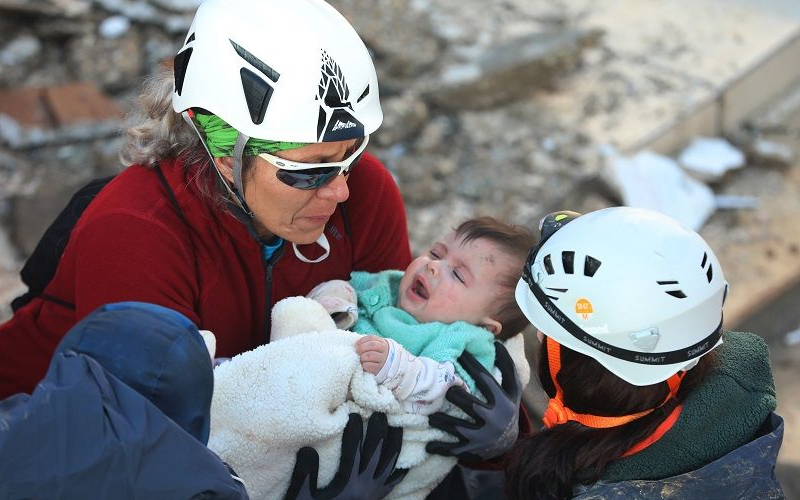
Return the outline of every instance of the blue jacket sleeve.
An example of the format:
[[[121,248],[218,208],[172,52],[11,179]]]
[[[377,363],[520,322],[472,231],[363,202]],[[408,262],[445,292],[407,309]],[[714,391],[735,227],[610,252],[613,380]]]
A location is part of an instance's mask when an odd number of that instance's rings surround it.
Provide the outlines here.
[[[242,483],[232,477],[224,463],[204,445],[173,422],[144,397],[108,373],[93,358],[67,351],[56,355],[45,378],[31,395],[18,394],[0,402],[0,498],[34,498],[41,500],[84,498],[123,500],[146,498],[150,500],[214,499],[225,500],[246,500],[248,496]]]

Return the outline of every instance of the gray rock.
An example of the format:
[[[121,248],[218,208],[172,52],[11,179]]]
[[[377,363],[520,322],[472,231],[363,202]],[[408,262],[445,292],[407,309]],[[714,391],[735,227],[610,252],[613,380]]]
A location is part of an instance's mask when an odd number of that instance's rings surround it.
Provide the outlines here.
[[[419,133],[429,116],[427,105],[416,93],[409,91],[398,96],[382,99],[382,107],[384,115],[384,120],[378,131],[374,134],[377,144],[386,147],[390,147],[395,144],[406,140]]]
[[[439,116],[430,120],[426,123],[420,125],[419,135],[413,146],[414,150],[418,152],[433,153],[444,153],[453,150],[454,145],[451,140],[456,133],[453,117]]]
[[[0,9],[14,12],[47,16],[60,17],[75,17],[84,15],[88,13],[90,9],[90,0],[0,0]]]
[[[772,166],[789,167],[795,164],[797,155],[793,148],[785,144],[761,138],[758,138],[745,149],[749,162],[756,165]]]
[[[102,38],[113,39],[119,38],[125,34],[131,27],[130,21],[126,16],[114,15],[103,20],[98,27],[98,32]]]
[[[171,33],[181,36],[185,34],[191,24],[194,12],[182,14],[172,14],[158,8],[149,2],[140,0],[136,1],[122,0],[93,0],[93,2],[99,5],[104,9],[110,12],[122,15],[134,21],[144,24],[159,26]]]
[[[453,172],[456,167],[454,158],[425,154],[419,154],[412,156],[405,156],[397,159],[397,170],[398,184],[405,200],[412,205],[427,205],[441,202],[450,196],[449,184],[453,181],[441,172]]]
[[[149,0],[154,4],[166,10],[174,12],[191,13],[193,14],[202,1],[203,0]]]
[[[118,135],[120,124],[115,120],[110,120],[87,123],[75,124],[67,127],[57,128],[46,128],[35,126],[23,126],[5,114],[0,114],[0,140],[15,149],[19,150],[54,144],[63,144],[73,142],[82,142]]]
[[[25,62],[36,56],[42,50],[42,45],[38,38],[29,34],[22,34],[13,39],[0,50],[0,64],[15,66]]]
[[[597,30],[584,31],[567,30],[559,33],[539,33],[520,37],[491,48],[474,61],[446,68],[440,79],[441,86],[428,91],[425,96],[437,105],[449,110],[480,109],[507,104],[528,96],[536,89],[553,87],[558,78],[578,65],[583,49],[598,43],[603,33]]]
[[[8,226],[11,239],[22,255],[29,255],[32,251],[46,228],[63,208],[74,192],[93,178],[110,175],[119,171],[119,162],[115,157],[107,155],[107,151],[102,145],[107,141],[101,140],[96,143],[88,142],[41,148],[31,155],[32,160],[31,164],[36,164],[36,169],[24,169],[22,179],[15,179],[21,187],[9,197],[10,209],[8,216]],[[117,150],[120,145],[119,141],[112,141]]]
[[[130,30],[117,38],[104,38],[97,33],[90,33],[69,43],[68,57],[69,65],[74,72],[73,79],[81,81],[89,81],[101,88],[108,91],[117,91],[130,86],[132,82],[139,80],[143,70],[142,38],[138,30]]]
[[[375,54],[379,69],[386,76],[379,80],[382,87],[389,84],[393,78],[403,78],[414,77],[432,67],[437,61],[443,50],[442,42],[433,31],[429,11],[415,7],[415,3],[403,0],[385,0],[377,2],[370,0],[337,0],[330,3],[351,22],[367,45]]]

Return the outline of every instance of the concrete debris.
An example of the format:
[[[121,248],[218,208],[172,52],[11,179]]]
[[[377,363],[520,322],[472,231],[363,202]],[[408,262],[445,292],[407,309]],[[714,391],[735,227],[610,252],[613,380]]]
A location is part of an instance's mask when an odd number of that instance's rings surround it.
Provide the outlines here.
[[[90,10],[91,4],[91,0],[0,0],[0,10],[5,10],[10,12],[39,15],[53,17],[77,17],[87,14]]]
[[[715,195],[716,204],[716,208],[721,210],[730,209],[756,209],[759,205],[758,198],[754,196],[723,195],[722,195]]]
[[[791,346],[795,345],[800,344],[800,328],[799,328],[787,333],[786,333],[784,337],[784,341],[787,346]]]
[[[130,21],[126,16],[114,15],[103,20],[98,28],[99,35],[107,39],[115,39],[124,35],[130,28]]]
[[[150,0],[150,2],[160,7],[173,12],[186,13],[193,13],[203,0]]]
[[[751,163],[755,165],[773,166],[788,167],[794,165],[796,158],[795,151],[788,145],[777,142],[764,139],[756,139],[746,150],[747,155]]]
[[[529,96],[536,89],[553,88],[560,77],[577,67],[583,50],[598,43],[604,33],[598,30],[566,30],[559,33],[540,33],[519,37],[488,49],[475,60],[447,67],[438,79],[436,88],[426,92],[426,97],[442,108],[451,110],[468,109],[482,109],[507,104]]]
[[[624,205],[655,210],[674,218],[693,230],[699,230],[716,208],[714,193],[708,186],[686,174],[673,159],[648,151],[643,151],[631,157],[617,155],[610,158],[610,165],[615,183],[619,188]]]
[[[405,88],[405,79],[414,78],[441,63],[441,59],[444,48],[441,39],[435,32],[432,23],[430,9],[413,2],[402,0],[385,0],[378,2],[371,0],[344,0],[332,3],[355,27],[367,45],[381,62],[376,64],[382,93],[386,89],[392,92],[402,92]]]
[[[92,0],[97,4],[107,11],[122,15],[134,21],[145,24],[159,26],[171,33],[176,34],[185,34],[191,23],[193,12],[193,8],[188,10],[183,14],[175,14],[167,13],[148,2],[144,1],[112,0]]]
[[[0,52],[0,64],[12,66],[18,65],[34,57],[41,51],[42,45],[38,38],[28,34],[22,34],[9,42]]]
[[[709,182],[717,181],[724,176],[727,171],[745,166],[745,155],[738,149],[722,138],[695,137],[689,146],[680,153],[678,160],[681,165],[701,180]]]
[[[420,96],[413,92],[409,91],[396,96],[381,99],[381,104],[384,116],[384,120],[381,127],[374,135],[377,144],[386,147],[391,147],[415,136],[429,120],[429,111],[427,106]]]
[[[751,127],[763,133],[771,133],[773,132],[782,133],[786,131],[786,124],[790,121],[790,117],[797,114],[800,109],[800,85],[794,86],[778,100],[778,104],[770,107],[759,115],[750,120]]]
[[[0,91],[0,141],[4,142],[14,149],[28,148],[45,144],[92,139],[109,136],[118,132],[121,112],[118,106],[88,81],[45,88],[26,88]]]

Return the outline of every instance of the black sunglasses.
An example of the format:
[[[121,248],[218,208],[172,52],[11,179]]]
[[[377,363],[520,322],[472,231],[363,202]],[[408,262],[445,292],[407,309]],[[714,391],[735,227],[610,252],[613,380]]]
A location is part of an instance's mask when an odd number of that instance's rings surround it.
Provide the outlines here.
[[[319,163],[306,163],[289,160],[266,153],[259,154],[260,157],[277,167],[276,177],[283,183],[294,188],[304,190],[316,190],[330,183],[340,174],[347,176],[352,169],[356,166],[368,143],[370,136],[365,136],[356,141],[353,146],[345,152],[345,157],[341,162]]]

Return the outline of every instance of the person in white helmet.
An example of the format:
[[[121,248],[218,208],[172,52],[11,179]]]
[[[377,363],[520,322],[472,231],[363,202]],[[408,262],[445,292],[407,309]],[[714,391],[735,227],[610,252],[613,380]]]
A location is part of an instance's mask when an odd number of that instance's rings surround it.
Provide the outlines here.
[[[404,207],[397,186],[385,167],[366,151],[370,136],[383,121],[376,73],[367,48],[349,23],[323,0],[207,0],[200,5],[171,72],[156,76],[146,85],[140,97],[144,119],[126,132],[129,140],[120,155],[127,168],[101,190],[75,223],[51,280],[0,327],[0,399],[21,392],[30,393],[45,374],[51,356],[60,339],[77,322],[104,304],[126,301],[152,303],[173,309],[216,336],[218,357],[229,357],[269,342],[271,305],[284,297],[307,294],[316,284],[333,279],[347,279],[352,271],[374,272],[405,268],[411,260]],[[432,443],[435,452],[467,458],[491,458],[505,451],[518,433],[520,393],[504,391],[483,368],[472,376],[487,375],[486,404],[455,391],[452,396],[474,420],[431,421],[457,436],[457,443]]]
[[[506,466],[508,495],[511,500],[548,499],[643,499],[656,498],[695,499],[784,498],[773,472],[783,433],[783,420],[773,412],[777,404],[765,341],[752,334],[722,331],[724,301],[728,288],[722,269],[712,250],[699,235],[660,213],[627,207],[614,207],[582,215],[560,211],[543,218],[541,244],[532,250],[517,288],[517,300],[541,338],[538,377],[550,398],[542,431],[516,445]]]

